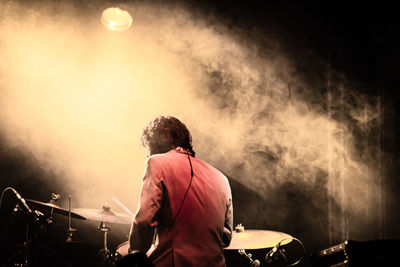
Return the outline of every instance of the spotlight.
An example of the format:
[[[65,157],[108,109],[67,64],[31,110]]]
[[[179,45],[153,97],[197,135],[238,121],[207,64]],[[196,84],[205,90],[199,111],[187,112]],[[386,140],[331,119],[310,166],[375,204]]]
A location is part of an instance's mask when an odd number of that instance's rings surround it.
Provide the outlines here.
[[[101,21],[106,28],[113,31],[123,31],[129,29],[132,24],[133,19],[132,18],[128,11],[121,9],[117,7],[112,7],[108,8],[103,11]]]

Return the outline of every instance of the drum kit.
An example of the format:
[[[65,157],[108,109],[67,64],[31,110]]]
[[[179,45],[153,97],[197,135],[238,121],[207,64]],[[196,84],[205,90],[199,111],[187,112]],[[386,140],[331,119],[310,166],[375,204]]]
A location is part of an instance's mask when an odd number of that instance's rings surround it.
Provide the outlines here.
[[[8,261],[1,266],[29,267],[35,265],[29,263],[30,255],[29,254],[32,250],[31,246],[35,238],[42,232],[46,231],[48,225],[52,224],[54,220],[54,213],[68,217],[68,223],[67,236],[65,244],[73,244],[73,234],[78,230],[71,227],[71,218],[79,220],[88,220],[100,223],[97,229],[102,235],[103,242],[102,247],[98,252],[102,260],[102,266],[115,266],[119,259],[129,254],[129,241],[119,244],[114,252],[108,247],[108,234],[110,230],[107,224],[123,224],[128,225],[132,223],[132,216],[125,214],[111,211],[110,207],[105,203],[101,209],[78,208],[74,209],[71,208],[71,196],[69,196],[69,208],[60,207],[57,203],[60,196],[53,193],[50,202],[43,202],[31,199],[26,199],[26,203],[35,208],[31,210],[27,204],[27,208],[31,211],[33,221],[37,222],[42,221],[39,231],[35,233],[27,227],[26,240],[22,242],[23,250],[19,249]],[[296,241],[300,244],[304,252],[304,247],[300,240],[289,235],[281,232],[265,230],[244,230],[243,225],[238,225],[233,233],[230,245],[224,249],[227,267],[246,266],[256,267],[268,265],[269,266],[293,266],[300,262],[303,254],[300,259],[290,263],[286,255],[285,246]],[[17,255],[22,256],[23,261],[19,263],[14,262]],[[69,264],[66,266],[75,266]],[[278,265],[277,261],[281,261]]]

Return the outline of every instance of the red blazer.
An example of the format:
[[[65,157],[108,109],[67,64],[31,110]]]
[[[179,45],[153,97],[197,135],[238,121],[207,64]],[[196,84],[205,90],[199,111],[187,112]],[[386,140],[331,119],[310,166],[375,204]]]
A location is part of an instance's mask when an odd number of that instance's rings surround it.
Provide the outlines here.
[[[139,207],[132,226],[130,236],[130,242],[131,250],[138,250],[147,253],[155,266],[211,266],[216,267],[225,266],[223,247],[228,246],[232,236],[233,212],[231,190],[227,178],[219,171],[205,162],[193,157],[189,159],[188,155],[172,149],[168,153],[154,155],[148,158],[142,184]],[[191,163],[194,175],[190,186],[191,176]],[[149,249],[155,239],[155,248]],[[187,190],[186,200],[183,200]],[[182,208],[177,216],[180,206]]]

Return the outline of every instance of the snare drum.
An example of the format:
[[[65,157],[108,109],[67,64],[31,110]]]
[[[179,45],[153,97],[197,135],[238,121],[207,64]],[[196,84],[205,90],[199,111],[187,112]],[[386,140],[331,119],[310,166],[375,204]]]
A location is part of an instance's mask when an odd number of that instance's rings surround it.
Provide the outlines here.
[[[116,251],[118,259],[119,258],[120,258],[127,255],[128,253],[129,255],[129,250],[130,246],[129,241],[126,241],[124,242],[119,245],[118,246]]]

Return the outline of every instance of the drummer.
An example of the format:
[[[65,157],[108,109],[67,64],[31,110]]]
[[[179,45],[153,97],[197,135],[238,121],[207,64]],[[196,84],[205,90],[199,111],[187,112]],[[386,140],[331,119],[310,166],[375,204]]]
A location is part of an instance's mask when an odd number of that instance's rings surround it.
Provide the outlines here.
[[[141,252],[146,253],[154,266],[225,266],[223,248],[229,245],[232,237],[233,211],[231,191],[227,178],[220,171],[196,157],[191,143],[192,139],[190,133],[184,124],[176,118],[171,116],[159,116],[149,123],[143,132],[141,140],[143,145],[148,149],[148,156],[141,188],[139,206],[130,231],[129,240],[131,253]]]

